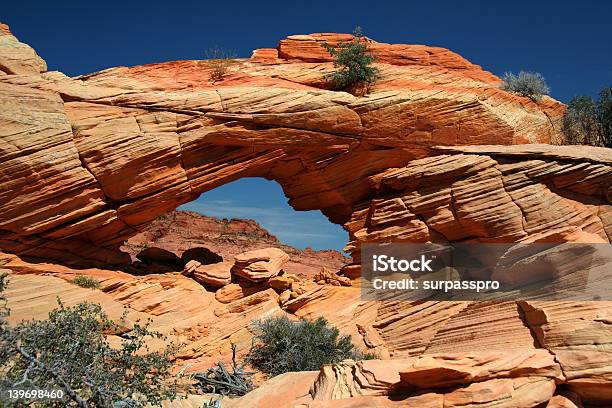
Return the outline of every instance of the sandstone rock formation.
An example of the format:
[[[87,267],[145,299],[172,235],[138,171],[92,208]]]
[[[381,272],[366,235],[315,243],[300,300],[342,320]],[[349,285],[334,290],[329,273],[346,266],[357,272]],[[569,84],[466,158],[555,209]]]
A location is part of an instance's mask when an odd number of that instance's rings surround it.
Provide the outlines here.
[[[55,306],[58,295],[66,305],[85,300],[100,302],[113,318],[127,311],[129,320],[153,318],[153,328],[169,336],[170,340],[184,344],[176,366],[193,370],[203,369],[231,355],[230,344],[235,343],[243,353],[251,343],[250,325],[253,319],[275,314],[288,313],[292,316],[310,318],[324,317],[345,334],[351,335],[357,347],[372,350],[387,360],[370,360],[324,367],[316,381],[311,377],[302,380],[296,373],[290,383],[313,389],[312,393],[302,393],[283,406],[337,407],[382,406],[462,406],[478,400],[483,406],[534,407],[547,401],[564,403],[564,395],[574,394],[579,406],[608,406],[612,400],[608,393],[612,370],[612,359],[610,355],[612,310],[611,302],[510,302],[504,303],[460,302],[387,302],[361,301],[359,288],[328,285],[318,285],[283,305],[276,293],[262,284],[230,284],[212,294],[190,278],[177,274],[135,276],[121,272],[97,269],[73,269],[59,265],[25,262],[15,255],[2,255],[0,265],[11,274],[7,293],[12,321],[30,318],[42,318]],[[85,289],[69,283],[77,275],[87,275],[100,281],[102,290]],[[263,383],[257,396],[273,396],[281,390]],[[228,400],[226,405],[240,407],[240,400]],[[293,395],[288,384],[282,395]]]
[[[310,373],[293,374],[294,382],[300,384],[295,377],[310,381],[311,385],[309,395],[298,394],[290,387],[286,387],[292,397],[292,401],[281,403],[280,407],[330,408],[335,407],[410,407],[415,408],[430,407],[434,408],[453,407],[494,407],[515,408],[536,407],[549,402],[554,406],[570,400],[561,395],[553,397],[557,381],[563,381],[563,375],[552,355],[544,350],[495,352],[424,356],[419,358],[385,361],[381,360],[351,361],[322,367],[318,376],[313,380]],[[257,394],[274,393],[276,383],[262,384]],[[251,401],[248,395],[235,402]],[[265,406],[255,404],[248,406],[261,407]],[[461,387],[451,387],[458,384],[465,385]]]
[[[352,284],[349,278],[343,276],[339,276],[331,271],[327,268],[322,268],[313,278],[317,283],[322,284],[330,284],[338,286],[351,286]]]
[[[264,248],[264,249],[249,251],[236,255],[234,261],[227,261],[209,264],[204,264],[195,260],[190,260],[184,267],[182,274],[192,278],[202,284],[214,287],[221,287],[230,284],[234,275],[250,282],[266,282],[267,286],[277,290],[290,289],[294,283],[302,282],[297,276],[288,274],[283,276],[277,276],[289,259],[289,255],[278,248]]]
[[[327,90],[323,76],[333,67],[319,43],[350,39],[347,35],[325,34],[288,37],[274,50],[256,51],[252,59],[238,60],[226,80],[212,83],[208,66],[194,60],[111,69],[74,78],[46,70],[41,59],[2,25],[0,32],[0,193],[0,267],[11,272],[11,285],[7,293],[14,320],[43,314],[55,305],[55,295],[73,300],[92,298],[110,310],[154,319],[153,327],[184,345],[176,364],[197,371],[229,356],[231,342],[244,351],[250,346],[252,319],[279,314],[308,318],[325,317],[360,348],[374,350],[384,361],[347,362],[324,368],[321,374],[289,374],[251,397],[263,401],[283,384],[295,391],[285,406],[318,407],[529,407],[562,405],[607,406],[612,405],[612,304],[608,302],[379,302],[362,300],[359,287],[320,285],[287,299],[262,283],[230,284],[214,293],[179,273],[136,276],[111,269],[130,262],[130,255],[117,251],[123,242],[161,215],[209,190],[242,177],[257,176],[277,180],[296,210],[318,209],[349,232],[353,264],[343,269],[345,276],[358,278],[362,242],[452,242],[609,242],[612,235],[612,152],[602,148],[551,146],[564,106],[548,96],[538,103],[497,89],[498,78],[450,51],[434,47],[369,43],[380,57],[381,79],[365,98]],[[276,275],[284,261],[270,253],[266,259],[246,257],[242,274],[256,280]],[[78,288],[66,283],[80,273],[100,280],[102,291]]]
[[[235,261],[232,271],[236,275],[253,282],[259,282],[267,280],[279,274],[283,267],[289,261],[289,256],[283,250],[276,248],[267,248],[263,249],[250,251],[236,255],[234,259]]]
[[[538,103],[497,89],[498,78],[448,50],[429,47],[370,43],[380,56],[381,79],[366,98],[325,90],[321,81],[333,67],[328,56],[319,47],[321,41],[335,42],[349,37],[341,35],[292,36],[279,44],[278,61],[264,64],[255,60],[238,60],[227,79],[216,84],[209,80],[210,68],[198,61],[181,61],[128,68],[122,67],[73,78],[45,70],[29,47],[20,44],[3,28],[1,44],[4,64],[22,68],[5,69],[0,77],[1,118],[8,126],[2,135],[6,143],[1,150],[3,191],[0,195],[0,237],[2,249],[38,258],[83,264],[88,261],[121,264],[129,260],[116,250],[122,243],[160,215],[217,186],[245,176],[261,176],[278,181],[296,210],[321,209],[331,220],[352,230],[362,207],[378,194],[368,181],[371,176],[435,154],[432,148],[437,145],[505,144],[548,142],[558,134],[556,124],[564,106],[548,97]]]
[[[224,286],[231,283],[231,269],[234,264],[232,261],[221,262],[213,264],[203,265],[198,261],[192,260],[187,263],[183,272],[184,275],[192,277],[193,279],[202,284],[210,285],[216,287]]]
[[[273,277],[267,280],[267,285],[274,289],[278,291],[282,291],[290,289],[293,283],[300,282],[300,280],[297,276],[290,274],[285,274],[285,275]]]

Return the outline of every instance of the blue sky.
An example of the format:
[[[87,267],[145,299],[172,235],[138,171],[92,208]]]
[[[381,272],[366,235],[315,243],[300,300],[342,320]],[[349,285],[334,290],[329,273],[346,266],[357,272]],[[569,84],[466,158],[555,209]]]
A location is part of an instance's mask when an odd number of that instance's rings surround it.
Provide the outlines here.
[[[240,56],[250,56],[252,49],[276,46],[279,40],[290,34],[320,32],[350,32],[359,24],[368,36],[382,42],[436,45],[449,48],[498,75],[507,71],[530,70],[541,72],[547,80],[553,97],[566,102],[575,94],[596,95],[601,88],[612,83],[612,44],[610,31],[611,1],[517,1],[506,2],[484,1],[328,1],[310,0],[306,2],[274,1],[149,1],[108,0],[104,2],[78,1],[4,1],[0,10],[0,21],[8,23],[17,37],[34,47],[47,62],[50,70],[60,70],[69,75],[88,73],[119,65],[135,65],[179,59],[201,59],[206,49],[216,45],[233,50]],[[319,212],[297,213],[290,210],[279,186],[261,179],[236,182],[205,194],[193,205],[212,215],[254,218],[280,238],[298,247],[342,248],[347,236],[338,226],[332,226]]]
[[[348,238],[347,234],[340,226],[332,224],[318,211],[295,211],[288,204],[281,187],[278,183],[260,178],[243,178],[205,193],[198,199],[179,208],[222,218],[244,218],[255,219],[269,231],[282,241],[302,249],[309,246],[315,249],[333,249],[342,250]]]

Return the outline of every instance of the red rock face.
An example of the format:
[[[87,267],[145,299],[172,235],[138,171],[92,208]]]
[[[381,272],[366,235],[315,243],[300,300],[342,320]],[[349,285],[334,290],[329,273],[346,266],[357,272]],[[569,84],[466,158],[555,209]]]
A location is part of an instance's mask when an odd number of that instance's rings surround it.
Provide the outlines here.
[[[360,207],[378,193],[367,181],[375,175],[436,154],[431,148],[438,145],[504,144],[548,142],[557,136],[556,122],[563,111],[563,105],[548,97],[538,104],[497,89],[498,78],[448,50],[434,47],[369,43],[380,59],[381,79],[364,98],[324,89],[325,74],[334,69],[320,43],[349,39],[341,35],[291,36],[278,45],[278,59],[271,50],[256,52],[253,60],[237,59],[224,81],[211,82],[209,65],[196,61],[180,61],[127,68],[121,67],[71,79],[57,72],[46,72],[42,60],[5,30],[0,66],[6,74],[0,77],[4,146],[0,152],[3,188],[0,198],[3,212],[0,216],[2,248],[22,254],[71,262],[126,262],[126,258],[115,251],[121,243],[161,215],[211,189],[241,177],[260,176],[278,181],[296,210],[320,209],[335,223],[353,222]]]

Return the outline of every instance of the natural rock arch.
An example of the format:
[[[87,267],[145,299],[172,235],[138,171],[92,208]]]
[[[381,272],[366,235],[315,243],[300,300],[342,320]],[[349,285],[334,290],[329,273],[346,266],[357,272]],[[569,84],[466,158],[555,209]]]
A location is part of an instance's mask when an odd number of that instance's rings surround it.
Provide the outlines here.
[[[290,36],[275,49],[257,50],[251,59],[239,59],[231,74],[219,84],[210,82],[208,67],[200,61],[179,61],[128,68],[120,67],[71,79],[58,72],[47,72],[43,61],[27,46],[17,41],[5,27],[1,66],[6,75],[0,76],[0,101],[5,108],[0,114],[2,122],[0,248],[43,259],[120,264],[128,259],[116,251],[123,241],[156,217],[218,186],[242,177],[263,177],[279,182],[295,210],[320,209],[331,221],[343,225],[350,235],[349,249],[358,263],[360,241],[449,239],[517,240],[538,233],[538,220],[553,228],[569,227],[607,239],[610,235],[608,195],[611,161],[609,151],[592,148],[577,153],[570,148],[543,146],[499,147],[460,147],[470,145],[503,145],[548,142],[557,137],[556,125],[564,106],[548,96],[538,103],[498,90],[499,79],[448,50],[432,47],[370,43],[380,57],[381,80],[365,98],[322,89],[324,74],[333,68],[320,42],[346,40],[344,35]],[[535,202],[524,202],[524,195],[534,193],[563,209],[550,219]],[[469,215],[493,197],[499,208],[486,208],[478,218]],[[588,188],[563,182],[567,180],[589,180]]]

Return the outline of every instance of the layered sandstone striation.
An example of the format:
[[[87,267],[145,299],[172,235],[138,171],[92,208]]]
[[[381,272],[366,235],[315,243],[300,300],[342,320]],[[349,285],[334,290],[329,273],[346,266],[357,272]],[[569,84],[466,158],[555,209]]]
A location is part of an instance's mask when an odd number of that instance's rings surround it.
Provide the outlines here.
[[[212,83],[208,64],[198,61],[180,61],[133,67],[120,67],[70,79],[59,72],[45,72],[45,66],[31,48],[18,42],[5,27],[1,32],[1,66],[0,87],[4,144],[0,153],[2,176],[0,239],[3,249],[29,256],[82,264],[86,261],[119,264],[130,261],[116,250],[124,241],[163,214],[209,190],[242,177],[257,176],[277,180],[296,210],[321,209],[331,220],[352,229],[361,208],[379,193],[369,180],[374,175],[438,154],[432,149],[439,145],[546,143],[555,138],[563,105],[546,96],[540,103],[499,90],[497,77],[450,51],[433,47],[383,44],[372,41],[371,46],[380,57],[381,79],[365,98],[326,90],[324,77],[334,68],[320,43],[346,40],[346,35],[291,36],[279,45],[277,59],[262,63],[259,57],[237,60],[226,79]]]
[[[253,319],[281,314],[305,318],[325,317],[360,348],[376,353],[381,359],[323,367],[320,373],[294,373],[277,378],[230,406],[267,406],[282,395],[277,407],[471,407],[611,406],[612,306],[609,302],[379,302],[362,300],[358,282],[321,273],[319,284],[305,285],[286,274],[267,281],[231,283],[213,292],[180,273],[135,276],[109,267],[129,263],[131,256],[118,250],[125,240],[143,230],[156,218],[209,190],[242,177],[259,176],[278,181],[295,210],[319,209],[348,231],[353,264],[343,268],[345,277],[358,278],[362,242],[580,242],[609,243],[612,236],[612,154],[609,149],[547,145],[556,138],[563,105],[547,96],[539,103],[497,89],[498,78],[454,53],[441,48],[369,42],[378,55],[382,78],[365,97],[326,90],[325,75],[334,68],[320,43],[347,40],[351,36],[334,34],[289,36],[275,49],[257,50],[251,59],[239,59],[223,81],[211,82],[210,67],[200,61],[179,61],[135,67],[120,67],[74,78],[45,70],[43,61],[2,26],[0,32],[0,208],[0,267],[11,272],[11,285],[7,293],[14,320],[42,315],[55,305],[55,294],[74,302],[91,297],[116,314],[126,309],[133,318],[152,317],[154,327],[184,345],[176,365],[200,370],[229,357],[232,342],[245,351],[251,343],[250,325]],[[80,273],[100,280],[102,292],[79,288],[67,283]],[[209,277],[227,280],[227,270],[210,272]],[[275,275],[277,267],[249,272]]]
[[[150,318],[154,329],[166,334],[169,340],[183,345],[176,366],[197,372],[231,356],[231,344],[237,344],[242,355],[251,345],[251,322],[263,316],[287,314],[307,318],[325,317],[344,334],[349,334],[357,348],[373,351],[381,359],[324,366],[319,374],[295,373],[286,385],[280,377],[262,385],[257,393],[238,400],[228,400],[224,407],[262,406],[249,402],[283,395],[284,407],[325,407],[396,406],[433,407],[460,406],[479,400],[482,406],[523,408],[563,402],[568,394],[580,406],[608,406],[612,401],[608,391],[612,377],[611,338],[612,307],[609,302],[514,302],[486,304],[479,302],[422,302],[418,303],[361,301],[359,288],[316,284],[294,299],[284,303],[277,293],[285,289],[279,276],[270,286],[254,283],[230,284],[215,292],[180,274],[155,274],[141,276],[101,269],[74,269],[59,265],[25,262],[15,255],[2,255],[0,268],[10,273],[7,293],[12,322],[32,318],[42,318],[57,305],[57,296],[67,305],[86,300],[99,302],[111,316],[117,318],[127,311],[128,323]],[[77,275],[87,275],[101,282],[101,290],[84,289],[69,283]],[[164,344],[150,344],[154,349]],[[298,390],[290,384],[300,384]]]
[[[271,278],[277,276],[289,259],[289,257],[283,250],[276,248],[264,248],[266,249],[255,250],[236,255],[234,266],[232,270],[235,274],[251,282],[260,282]]]

